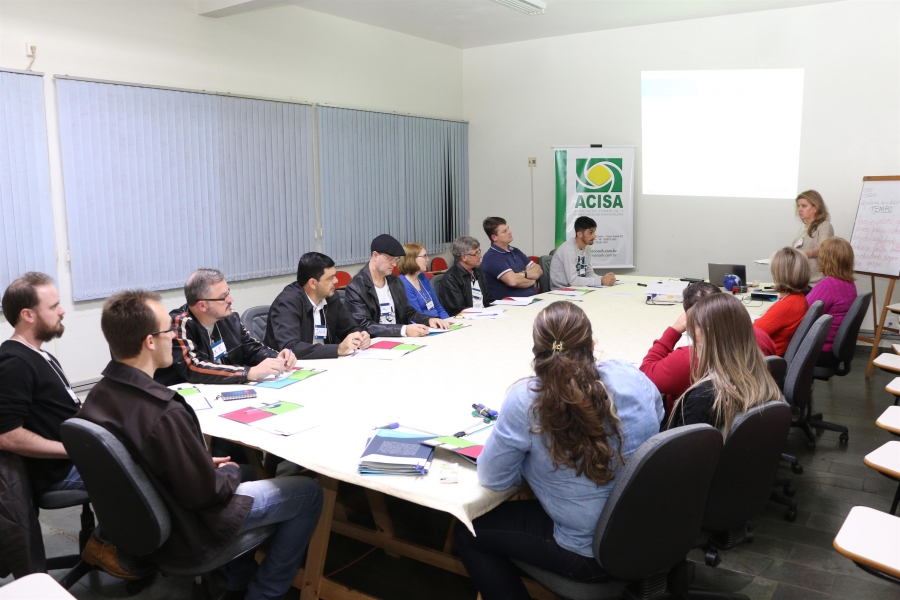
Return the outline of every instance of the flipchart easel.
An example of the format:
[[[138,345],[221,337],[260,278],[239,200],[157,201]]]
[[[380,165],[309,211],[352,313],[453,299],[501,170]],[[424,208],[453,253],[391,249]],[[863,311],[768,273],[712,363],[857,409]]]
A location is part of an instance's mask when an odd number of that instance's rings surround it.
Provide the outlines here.
[[[900,329],[886,326],[886,319],[896,282],[900,277],[900,176],[868,176],[863,178],[863,184],[857,213],[850,242],[856,256],[856,273],[871,276],[873,317],[875,326],[873,338],[858,335],[858,340],[873,344],[865,375],[869,378],[873,369],[873,363],[879,351],[879,344],[885,330],[900,333]],[[876,277],[889,280],[887,292],[880,315],[877,308],[876,287]]]

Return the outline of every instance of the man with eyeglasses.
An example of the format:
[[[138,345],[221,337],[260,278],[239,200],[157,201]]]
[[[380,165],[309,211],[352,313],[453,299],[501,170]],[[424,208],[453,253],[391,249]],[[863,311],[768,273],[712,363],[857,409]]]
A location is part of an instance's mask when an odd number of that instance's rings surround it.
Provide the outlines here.
[[[155,379],[166,386],[186,382],[204,384],[240,384],[282,374],[296,363],[296,358],[289,348],[279,352],[266,346],[250,334],[231,307],[233,299],[223,273],[217,269],[201,268],[191,274],[184,287],[187,304],[171,312],[175,336],[172,347],[173,361],[171,366],[156,371]]]
[[[421,337],[429,334],[429,327],[439,328],[443,320],[419,313],[408,303],[403,283],[391,272],[405,254],[403,246],[391,235],[383,234],[372,240],[370,261],[353,278],[346,288],[346,303],[354,319],[372,337]]]
[[[476,238],[469,236],[461,236],[453,242],[452,252],[456,262],[448,269],[440,283],[438,295],[441,303],[450,315],[455,315],[467,308],[484,308],[489,307],[493,304],[494,300],[486,284],[484,272],[479,268],[482,260],[480,244]]]

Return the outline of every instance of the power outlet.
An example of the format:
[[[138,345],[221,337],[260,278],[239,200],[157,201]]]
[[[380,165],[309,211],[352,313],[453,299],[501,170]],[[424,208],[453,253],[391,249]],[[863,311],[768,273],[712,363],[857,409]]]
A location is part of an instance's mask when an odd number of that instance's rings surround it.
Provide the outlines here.
[[[886,316],[885,327],[893,329],[898,329],[898,315],[895,313],[890,313]]]
[[[536,157],[528,157],[528,167],[532,167],[530,168],[536,167],[537,161]]]

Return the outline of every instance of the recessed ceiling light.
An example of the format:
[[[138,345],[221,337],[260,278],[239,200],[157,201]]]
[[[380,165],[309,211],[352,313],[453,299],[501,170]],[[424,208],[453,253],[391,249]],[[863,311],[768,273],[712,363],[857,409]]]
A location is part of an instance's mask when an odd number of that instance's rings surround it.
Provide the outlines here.
[[[493,1],[529,15],[542,14],[546,8],[546,2],[539,0],[493,0]]]

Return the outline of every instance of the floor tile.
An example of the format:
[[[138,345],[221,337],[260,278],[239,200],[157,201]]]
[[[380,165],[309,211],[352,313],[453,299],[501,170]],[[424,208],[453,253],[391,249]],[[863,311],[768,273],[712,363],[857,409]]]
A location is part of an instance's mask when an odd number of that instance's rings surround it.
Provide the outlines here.
[[[798,563],[780,560],[775,560],[769,567],[760,574],[763,578],[827,594],[831,590],[835,577],[833,573],[819,569],[806,566]]]

